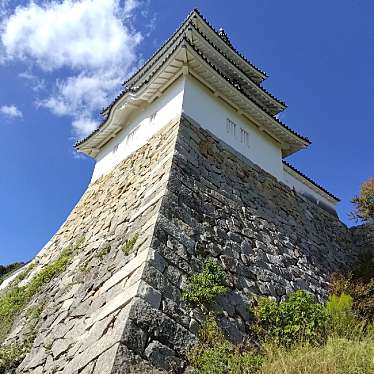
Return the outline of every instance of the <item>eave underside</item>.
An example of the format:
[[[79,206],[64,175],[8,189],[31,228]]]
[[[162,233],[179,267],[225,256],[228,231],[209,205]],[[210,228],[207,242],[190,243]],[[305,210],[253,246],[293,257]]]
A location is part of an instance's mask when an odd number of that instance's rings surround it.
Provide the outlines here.
[[[267,133],[282,145],[283,156],[287,156],[307,146],[310,142],[295,133],[263,110],[243,92],[233,85],[220,71],[207,61],[197,48],[187,40],[183,39],[145,80],[143,80],[141,85],[125,92],[118,99],[111,109],[107,118],[96,132],[76,145],[77,149],[94,157],[105,144],[119,133],[126,124],[126,120],[134,110],[138,110],[157,99],[172,83],[182,75],[191,75],[198,80],[216,96],[220,97],[239,113],[258,126],[260,130]]]

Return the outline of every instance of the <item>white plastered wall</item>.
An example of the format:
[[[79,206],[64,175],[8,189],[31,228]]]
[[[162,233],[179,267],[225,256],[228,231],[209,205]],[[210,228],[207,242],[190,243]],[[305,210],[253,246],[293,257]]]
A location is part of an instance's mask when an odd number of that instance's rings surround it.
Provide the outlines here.
[[[111,171],[117,164],[126,158],[146,143],[158,131],[176,117],[181,114],[183,97],[184,82],[181,77],[169,87],[162,96],[129,119],[123,130],[112,140],[106,144],[96,157],[96,162],[91,182]]]
[[[119,134],[104,146],[97,156],[92,181],[109,172],[119,163],[145,144],[153,135],[183,112],[209,131],[256,164],[301,194],[308,194],[334,209],[335,204],[284,170],[282,159],[281,147],[279,143],[264,132],[260,131],[255,125],[239,114],[225,102],[213,94],[193,77],[189,76],[187,78],[181,77],[170,86],[161,97],[132,116]]]
[[[205,128],[211,132],[252,161],[274,176],[279,180],[283,180],[283,170],[281,150],[281,145],[265,133],[259,130],[255,125],[245,118],[241,116],[227,104],[222,100],[215,96],[207,89],[199,83],[196,79],[190,77],[186,80],[183,103],[183,111]],[[244,136],[243,129],[248,134]],[[233,132],[232,127],[236,127]]]

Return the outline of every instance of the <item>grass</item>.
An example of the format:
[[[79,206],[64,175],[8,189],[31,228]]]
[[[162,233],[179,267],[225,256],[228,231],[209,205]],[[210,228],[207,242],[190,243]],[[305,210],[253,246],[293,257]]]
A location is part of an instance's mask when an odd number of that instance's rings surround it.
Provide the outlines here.
[[[351,340],[344,338],[334,337],[330,337],[325,345],[319,346],[299,345],[290,350],[283,349],[278,347],[276,348],[269,346],[265,347],[266,356],[266,360],[259,373],[264,374],[365,374],[369,374],[374,373],[374,341],[372,337],[365,337],[361,339]]]
[[[205,374],[224,374],[228,373],[235,374],[256,373],[260,368],[264,358],[243,346],[236,346],[227,340],[224,336],[222,331],[217,324],[216,317],[211,313],[207,318],[202,327],[198,333],[198,343],[188,352],[187,357],[190,364],[196,369],[198,373]]]
[[[36,263],[31,264],[28,268],[19,275],[4,294],[0,298],[0,341],[4,339],[9,332],[15,320],[27,306],[27,305],[40,290],[53,279],[65,271],[70,263],[74,251],[83,244],[83,240],[79,239],[74,245],[63,250],[59,257],[53,262],[42,268],[30,281],[26,286],[18,287],[19,282],[27,277],[32,269],[36,266]],[[0,374],[5,374],[14,371],[31,349],[36,335],[36,327],[38,323],[43,309],[43,305],[38,304],[29,307],[26,314],[27,318],[27,322],[23,331],[23,340],[16,343],[0,346]]]
[[[6,346],[0,348],[0,374],[5,374],[9,373],[13,370],[18,367],[25,357],[29,351],[31,347],[28,343],[16,343]]]
[[[198,341],[187,354],[187,358],[190,364],[199,374],[297,374],[374,374],[374,325],[356,317],[352,310],[353,299],[347,294],[331,295],[325,304],[319,304],[309,295],[298,291],[290,294],[287,300],[278,303],[269,299],[261,298],[253,315],[256,319],[256,324],[251,332],[256,343],[256,348],[248,344],[235,345],[226,339],[219,325],[216,314],[210,312],[197,335]]]
[[[325,374],[374,374],[374,335],[359,335],[354,339],[343,338],[336,336],[330,336],[324,345],[315,345],[299,343],[289,349],[274,342],[264,344],[260,352],[255,352],[246,346],[236,346],[226,340],[213,321],[208,319],[199,335],[199,342],[188,354],[189,363],[195,368],[197,373],[204,374]]]

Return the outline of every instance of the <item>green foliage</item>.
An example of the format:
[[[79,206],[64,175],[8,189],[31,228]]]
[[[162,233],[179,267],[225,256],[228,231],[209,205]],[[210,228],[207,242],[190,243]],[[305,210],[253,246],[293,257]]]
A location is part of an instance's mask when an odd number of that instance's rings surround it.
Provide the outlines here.
[[[57,260],[46,266],[39,271],[33,278],[30,282],[28,286],[26,286],[26,297],[30,300],[32,296],[34,296],[41,287],[48,283],[54,278],[65,271],[67,267],[71,260],[71,256],[73,252],[73,249],[69,247],[69,248],[63,250],[61,254]]]
[[[374,322],[374,252],[367,252],[362,255],[358,263],[354,266],[352,271],[348,273],[336,273],[332,275],[330,283],[331,287],[331,293],[338,295],[345,293],[350,295],[353,299],[353,306],[352,304],[353,311],[358,318],[366,320],[369,322]]]
[[[31,263],[20,273],[19,273],[15,279],[11,284],[11,285],[15,286],[27,277],[34,268],[36,267],[37,263],[36,261]]]
[[[131,253],[138,238],[140,236],[136,233],[131,239],[127,240],[126,241],[123,245],[122,248],[123,253],[127,256]]]
[[[216,262],[212,260],[205,260],[202,271],[192,275],[188,286],[182,295],[184,300],[191,305],[196,305],[208,307],[215,301],[217,296],[225,294],[228,290],[225,285],[225,273],[222,267]]]
[[[325,306],[329,317],[329,333],[341,337],[347,337],[354,336],[361,324],[359,320],[354,316],[352,309],[353,301],[352,297],[344,293],[340,295],[330,295],[328,300]]]
[[[370,178],[361,185],[359,195],[353,198],[352,202],[355,206],[355,208],[351,215],[354,218],[360,220],[367,221],[374,218],[374,178]]]
[[[326,331],[328,320],[328,314],[324,306],[316,302],[313,296],[301,290],[296,291],[296,292],[289,294],[286,300],[282,302],[277,302],[269,298],[261,297],[258,301],[258,305],[255,311],[259,333],[263,338],[272,340],[277,344],[289,347],[296,343],[301,341],[313,344],[320,343],[324,341],[326,337]]]
[[[214,317],[210,314],[198,334],[199,341],[189,352],[187,356],[190,365],[197,369],[199,373],[206,374],[224,374],[228,373],[232,374],[253,373],[257,372],[261,366],[263,359],[260,355],[254,353],[242,347],[235,346],[227,340],[225,338]]]
[[[62,251],[62,252],[58,259],[41,269],[31,280],[28,285],[20,287],[16,284],[9,288],[5,294],[0,297],[0,340],[6,336],[15,319],[26,305],[32,298],[42,287],[50,282],[54,278],[61,273],[65,271],[70,262],[72,253],[74,249],[70,247]],[[28,273],[31,269],[26,269],[25,272]],[[20,279],[25,275],[23,274]]]
[[[25,263],[17,263],[19,262],[11,264],[5,266],[1,265],[0,266],[0,284],[2,284],[5,279],[14,272],[18,269],[25,265],[23,264]]]

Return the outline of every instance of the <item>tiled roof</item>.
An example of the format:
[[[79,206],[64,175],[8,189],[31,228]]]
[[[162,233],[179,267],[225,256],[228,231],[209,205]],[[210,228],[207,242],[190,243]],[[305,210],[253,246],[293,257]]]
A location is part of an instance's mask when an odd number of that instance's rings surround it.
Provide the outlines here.
[[[263,107],[257,103],[250,97],[233,83],[229,77],[225,76],[217,67],[208,60],[204,54],[200,51],[185,37],[175,46],[164,59],[162,64],[145,79],[140,85],[136,87],[126,88],[117,96],[108,108],[110,110],[116,103],[116,102],[128,92],[136,92],[148,82],[159,70],[162,66],[167,60],[174,51],[180,46],[182,42],[185,42],[192,47],[199,56],[223,78],[228,82],[238,91],[251,101],[261,109],[267,113],[269,112]],[[277,118],[271,116],[275,121],[294,135],[298,137],[303,140],[309,144],[311,143],[309,139],[302,136],[290,128],[282,122]],[[79,141],[75,144],[75,148],[80,145],[90,138],[100,130],[105,123],[107,118],[107,116],[96,130],[95,130],[85,138]]]
[[[230,78],[226,76],[214,65],[196,48],[197,47],[192,44],[191,44],[189,40],[185,39],[185,40],[200,56],[210,66],[227,81],[237,90],[253,102],[260,108],[267,113],[267,112],[268,111],[258,104],[254,102],[252,98],[250,97],[233,83]],[[311,141],[306,137],[302,136],[295,131],[290,128],[285,124],[275,117],[272,117],[275,121],[292,133],[309,144],[311,144]]]
[[[154,71],[138,86],[125,87],[115,98],[107,108],[103,109],[102,114],[108,112],[101,124],[90,134],[86,137],[76,142],[74,146],[77,147],[86,141],[99,131],[106,122],[109,115],[109,112],[116,103],[128,92],[136,92],[148,82],[161,67],[164,63],[183,41],[187,42],[211,67],[242,94],[260,108],[267,113],[277,122],[283,127],[293,134],[309,144],[311,143],[309,139],[302,136],[290,128],[278,119],[270,114],[266,107],[265,107],[256,101],[244,92],[228,77],[223,74],[215,65],[211,63],[203,53],[185,37],[183,37],[177,45],[176,44],[170,53],[165,57],[159,67]],[[181,34],[185,31],[183,27],[189,24],[185,24],[188,19],[194,12],[198,14],[218,37],[222,38],[220,35],[201,14],[197,9],[194,9],[182,24],[173,34],[149,59],[143,66],[145,66],[169,41],[179,33]],[[199,33],[203,37],[210,43],[210,45],[220,53],[235,66],[240,70],[242,70],[231,60],[201,32],[193,25],[192,25]],[[228,46],[251,66],[263,75],[268,76],[252,64],[247,60],[229,43],[225,42]],[[275,97],[261,86],[256,85],[272,98],[285,107],[287,105]],[[139,77],[143,77],[146,73],[163,55],[160,55]],[[124,84],[133,78],[138,73],[136,73],[127,80]]]
[[[257,67],[252,63],[235,48],[230,44],[232,43],[228,44],[226,41],[226,44],[238,55],[253,68],[258,72],[266,77],[268,77],[267,73],[263,71]],[[216,31],[212,25],[209,22],[201,13],[196,7],[193,11],[194,11],[203,19],[213,32],[219,36],[222,39],[219,33],[219,31]]]
[[[240,71],[244,73],[242,69],[237,65],[235,61],[234,61],[228,56],[217,46],[210,40],[207,37],[207,36],[193,25],[192,26],[199,34],[202,37],[218,52],[222,55],[233,65]],[[259,85],[256,84],[257,88],[258,87],[269,96],[280,104],[285,107],[287,107],[287,104],[272,94],[263,87]]]
[[[287,166],[295,172],[311,183],[318,188],[327,194],[338,202],[341,200],[336,196],[314,181],[296,168],[285,160],[282,160],[283,164]]]

